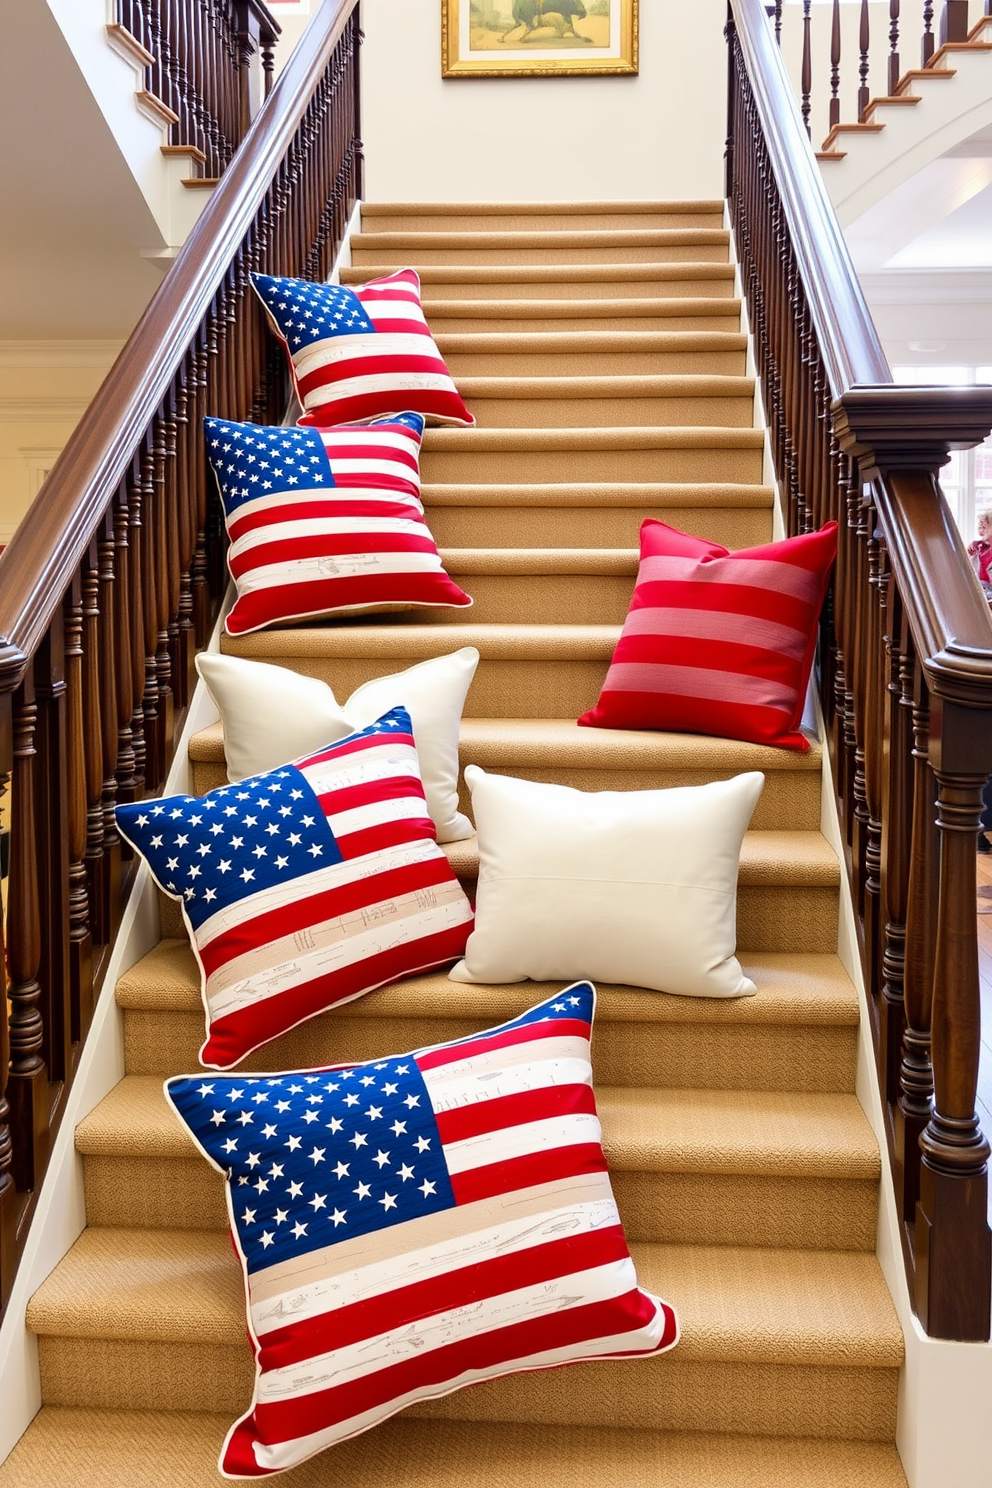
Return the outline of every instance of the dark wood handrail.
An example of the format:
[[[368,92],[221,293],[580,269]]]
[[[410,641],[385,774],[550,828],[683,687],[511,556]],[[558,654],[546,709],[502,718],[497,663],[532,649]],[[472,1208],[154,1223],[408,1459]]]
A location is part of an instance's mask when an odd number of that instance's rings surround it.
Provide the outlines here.
[[[208,310],[233,256],[255,216],[357,0],[326,0],[303,37],[160,287],[57,460],[41,491],[0,557],[0,693],[14,691],[43,638],[133,456],[134,449],[172,382],[190,341]]]
[[[768,422],[772,454],[791,532],[809,531],[830,518],[838,522],[838,563],[821,635],[819,683],[850,883],[911,1293],[923,1327],[938,1338],[988,1339],[992,1298],[992,1238],[986,1217],[990,1147],[975,1113],[982,1023],[977,950],[975,846],[986,780],[992,772],[992,626],[988,608],[936,476],[952,449],[973,447],[992,429],[992,389],[894,386],[760,0],[729,0],[730,61],[727,178],[730,211]]]

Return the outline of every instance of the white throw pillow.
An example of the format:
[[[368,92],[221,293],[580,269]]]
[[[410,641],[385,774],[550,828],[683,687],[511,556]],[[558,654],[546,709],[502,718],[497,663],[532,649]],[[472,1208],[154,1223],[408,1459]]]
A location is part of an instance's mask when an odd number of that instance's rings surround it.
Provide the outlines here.
[[[479,651],[469,646],[450,654],[421,662],[404,671],[362,684],[342,706],[326,683],[280,667],[216,653],[201,653],[196,659],[197,668],[222,718],[229,779],[233,782],[264,772],[316,750],[368,725],[397,706],[406,708],[411,718],[428,808],[440,843],[471,837],[473,826],[458,809],[459,729],[463,705],[479,660]]]
[[[488,983],[574,979],[581,974],[591,979],[644,987],[686,996],[732,997],[756,992],[736,958],[736,890],[741,843],[765,780],[758,771],[702,786],[645,791],[591,793],[487,773],[475,765],[464,772],[471,791],[479,845],[480,865],[475,924],[462,959],[448,975],[454,981]]]

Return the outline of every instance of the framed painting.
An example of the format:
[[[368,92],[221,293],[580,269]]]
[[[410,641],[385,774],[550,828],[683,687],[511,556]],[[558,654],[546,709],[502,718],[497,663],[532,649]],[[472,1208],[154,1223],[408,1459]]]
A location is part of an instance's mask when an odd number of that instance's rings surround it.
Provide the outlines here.
[[[638,0],[442,0],[442,74],[444,78],[524,76],[541,77],[579,75],[585,76],[637,74],[638,68]]]

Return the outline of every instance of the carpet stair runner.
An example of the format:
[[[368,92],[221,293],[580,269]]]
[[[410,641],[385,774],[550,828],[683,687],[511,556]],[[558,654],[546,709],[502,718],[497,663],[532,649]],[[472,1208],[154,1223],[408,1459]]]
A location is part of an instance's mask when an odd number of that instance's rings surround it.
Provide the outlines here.
[[[821,758],[696,736],[578,730],[573,719],[595,701],[632,591],[639,524],[647,514],[737,547],[770,538],[773,494],[762,482],[762,449],[720,202],[499,206],[368,205],[345,283],[410,264],[421,270],[427,315],[481,427],[427,432],[423,458],[425,506],[450,572],[477,600],[471,613],[384,617],[225,639],[224,650],[324,677],[343,698],[362,681],[470,643],[482,652],[461,735],[462,764],[594,790],[682,786],[762,768],[768,781],[741,856],[738,948],[759,995],[730,1002],[678,999],[630,988],[602,987],[594,1051],[599,1106],[616,1193],[641,1280],[678,1308],[684,1334],[676,1351],[653,1361],[602,1363],[499,1380],[419,1407],[285,1475],[288,1484],[428,1488],[906,1488],[893,1437],[903,1338],[874,1254],[880,1153],[854,1092],[859,1003],[836,955],[840,866],[819,830]],[[162,1077],[195,1068],[203,1020],[194,965],[174,904],[162,899],[162,942],[120,979],[127,1076],[77,1127],[89,1227],[31,1301],[28,1322],[39,1344],[44,1408],[0,1473],[0,1488],[31,1488],[69,1465],[84,1488],[207,1488],[225,1430],[248,1402],[253,1376],[238,1267],[227,1239],[221,1182],[196,1153],[161,1099]],[[410,979],[306,1024],[246,1061],[249,1070],[363,1058],[467,1034],[516,1014],[559,985],[459,986],[441,973]],[[197,735],[190,750],[198,793],[226,780],[220,726]],[[474,838],[445,849],[470,893],[479,867]]]

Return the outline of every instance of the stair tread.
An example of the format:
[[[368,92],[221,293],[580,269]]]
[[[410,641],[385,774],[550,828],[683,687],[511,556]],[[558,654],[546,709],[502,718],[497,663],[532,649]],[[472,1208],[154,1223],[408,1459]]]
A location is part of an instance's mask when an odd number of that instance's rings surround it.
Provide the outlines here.
[[[680,1315],[680,1359],[826,1366],[899,1367],[904,1339],[875,1256],[856,1252],[807,1252],[719,1247],[670,1246],[640,1242],[630,1245],[640,1285],[671,1303]],[[30,1300],[26,1325],[38,1335],[245,1345],[244,1298],[241,1276],[228,1236],[218,1231],[128,1230],[90,1227],[81,1236]]]
[[[496,484],[449,483],[423,485],[421,493],[425,507],[450,506],[497,506],[503,509],[534,505],[553,507],[659,507],[676,506],[772,508],[775,493],[770,486],[709,482],[691,483],[624,483]]]
[[[618,319],[647,317],[670,318],[685,316],[740,318],[741,301],[730,297],[659,297],[568,299],[439,299],[425,293],[422,297],[432,323],[445,319],[516,319],[521,320],[554,319]],[[422,277],[429,284],[426,268]],[[707,269],[723,266],[699,265]],[[730,279],[728,275],[707,277]]]
[[[846,1180],[877,1180],[879,1169],[878,1147],[857,1100],[851,1095],[600,1087],[596,1094],[607,1155],[615,1171],[727,1174],[747,1173],[750,1177],[817,1177]],[[192,1158],[196,1148],[164,1099],[160,1076],[127,1075],[76,1127],[76,1149],[85,1156],[121,1158]]]
[[[724,199],[649,200],[651,199],[601,201],[555,202],[423,202],[415,201],[362,203],[362,218],[395,215],[415,216],[440,213],[455,218],[461,215],[571,215],[674,213],[723,214]]]
[[[682,1433],[585,1426],[415,1419],[402,1415],[334,1448],[332,1465],[324,1454],[280,1477],[287,1488],[326,1488],[331,1470],[336,1488],[366,1488],[369,1483],[388,1483],[391,1488],[798,1488],[907,1488],[896,1449],[890,1443]],[[217,1488],[217,1455],[231,1424],[230,1415],[140,1411],[119,1412],[44,1406],[0,1472],[0,1488],[31,1488],[64,1475],[70,1442],[74,1488],[134,1488],[134,1484],[154,1483],[161,1488]]]
[[[518,249],[552,249],[609,247],[648,247],[729,245],[729,231],[723,227],[653,227],[649,228],[617,228],[525,230],[416,230],[353,234],[350,240],[352,252],[439,249],[491,250],[495,252]]]
[[[858,996],[836,955],[769,952],[745,958],[748,973],[758,986],[757,996],[728,999],[681,998],[642,989],[598,984],[597,1024],[612,1023],[755,1026],[857,1026]],[[480,1028],[515,1018],[537,1001],[560,990],[561,983],[518,983],[492,986],[451,982],[445,972],[434,972],[385,986],[361,1000],[360,1015],[374,1019],[450,1018],[470,1020]],[[132,1010],[201,1014],[200,976],[187,940],[164,939],[120,977],[115,991],[119,1007]],[[326,1014],[328,1018],[355,1017],[356,1005],[350,1003]]]
[[[576,768],[681,769],[741,772],[751,770],[819,773],[822,765],[822,749],[815,740],[807,753],[709,736],[684,733],[587,728],[567,719],[462,718],[460,733],[462,753],[484,767],[506,765],[538,767],[552,759],[556,766]],[[225,760],[222,725],[217,723],[197,732],[190,740],[190,757],[193,761],[219,763]]]

